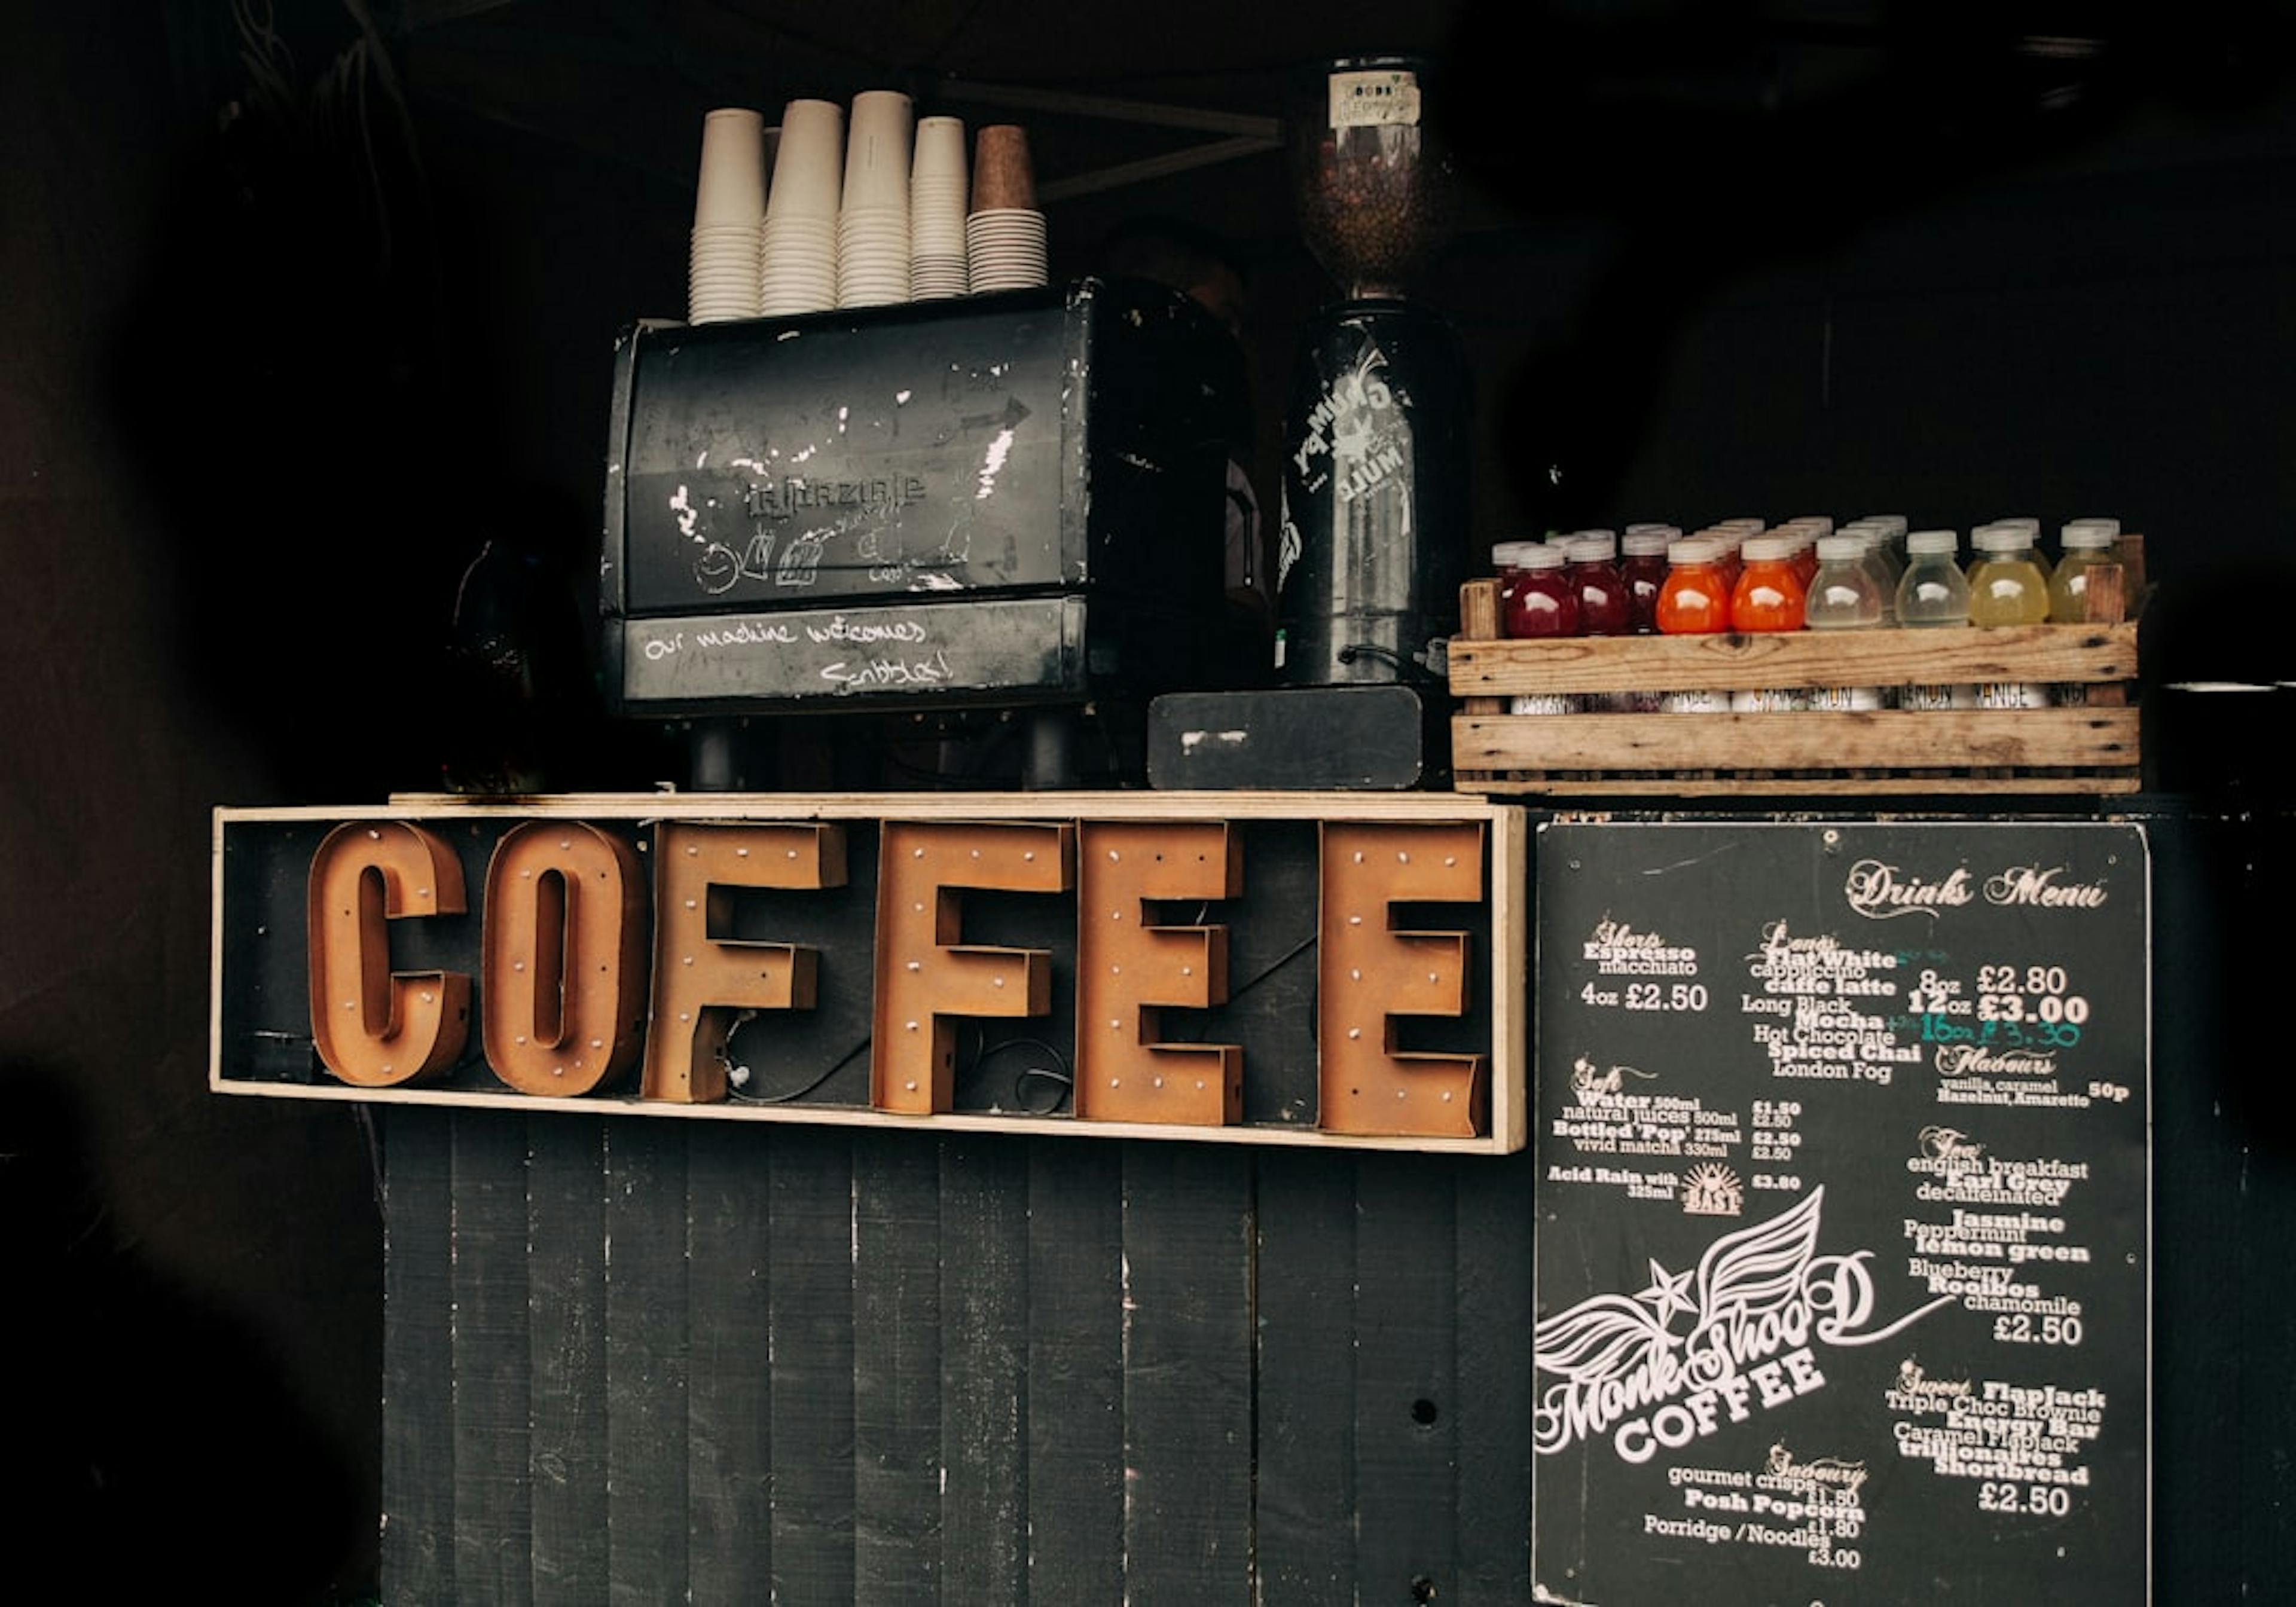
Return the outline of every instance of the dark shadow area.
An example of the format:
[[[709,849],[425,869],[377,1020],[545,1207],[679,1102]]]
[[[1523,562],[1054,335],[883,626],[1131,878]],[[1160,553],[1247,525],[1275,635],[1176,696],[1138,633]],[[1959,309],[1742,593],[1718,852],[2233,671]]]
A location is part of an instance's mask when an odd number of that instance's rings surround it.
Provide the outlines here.
[[[9,1431],[0,1439],[0,1510],[18,1550],[47,1556],[66,1570],[62,1593],[82,1601],[160,1601],[202,1584],[236,1603],[293,1603],[327,1600],[340,1558],[358,1551],[373,1517],[361,1510],[360,1483],[287,1393],[271,1341],[193,1287],[155,1266],[121,1236],[69,1072],[22,1062],[0,1068],[0,1276],[11,1296],[0,1354]]]

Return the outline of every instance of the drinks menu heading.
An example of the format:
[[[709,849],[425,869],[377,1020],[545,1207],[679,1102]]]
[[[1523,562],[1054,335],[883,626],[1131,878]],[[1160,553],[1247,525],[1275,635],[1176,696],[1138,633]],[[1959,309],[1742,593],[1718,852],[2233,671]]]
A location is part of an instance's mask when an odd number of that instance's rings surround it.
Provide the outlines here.
[[[1618,824],[1549,825],[1539,839],[1533,1570],[1540,1601],[1601,1604],[1673,1599],[1795,1603],[2143,1602],[2148,1591],[2148,860],[2141,830],[2114,824]]]

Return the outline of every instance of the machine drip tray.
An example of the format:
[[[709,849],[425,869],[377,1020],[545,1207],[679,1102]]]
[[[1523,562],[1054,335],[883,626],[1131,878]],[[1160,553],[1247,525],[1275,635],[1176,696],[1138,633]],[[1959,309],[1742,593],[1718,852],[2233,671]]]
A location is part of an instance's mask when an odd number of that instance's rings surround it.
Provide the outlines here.
[[[1279,790],[1406,791],[1441,785],[1448,777],[1447,697],[1398,684],[1170,694],[1152,700],[1149,708],[1146,764],[1150,787],[1163,790]]]

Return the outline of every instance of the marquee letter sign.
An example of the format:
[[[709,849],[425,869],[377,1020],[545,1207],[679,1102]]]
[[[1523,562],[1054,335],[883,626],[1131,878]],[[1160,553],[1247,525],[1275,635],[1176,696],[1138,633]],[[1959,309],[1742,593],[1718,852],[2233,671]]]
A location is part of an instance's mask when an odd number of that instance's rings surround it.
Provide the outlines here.
[[[437,798],[377,810],[218,810],[211,1086],[233,1093],[890,1124],[1506,1152],[1523,1143],[1524,832],[1521,811],[1466,798],[1116,793],[855,799],[596,797],[494,806]]]

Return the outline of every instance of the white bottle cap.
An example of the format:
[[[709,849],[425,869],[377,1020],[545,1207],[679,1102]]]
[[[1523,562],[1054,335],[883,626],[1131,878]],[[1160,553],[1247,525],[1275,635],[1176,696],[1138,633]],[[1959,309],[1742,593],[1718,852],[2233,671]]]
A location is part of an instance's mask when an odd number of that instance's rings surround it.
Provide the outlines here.
[[[1891,538],[1908,535],[1908,521],[1905,516],[1897,514],[1867,515],[1860,522],[1881,526]]]
[[[1527,544],[1518,561],[1518,567],[1530,570],[1545,570],[1562,568],[1567,556],[1562,548],[1547,544]]]
[[[1566,556],[1573,563],[1603,562],[1610,562],[1616,557],[1616,539],[1611,532],[1606,531],[1581,532],[1565,543]]]
[[[1681,532],[1678,527],[1669,523],[1651,521],[1631,522],[1624,527],[1624,536],[1629,537],[1656,534],[1665,536],[1670,539],[1680,537]]]
[[[1809,528],[1821,536],[1832,534],[1834,530],[1834,521],[1830,516],[1797,516],[1786,521],[1788,528]]]
[[[1952,554],[1957,553],[1958,538],[1956,532],[1949,529],[1931,529],[1909,532],[1906,537],[1907,552],[1916,554]]]
[[[1621,541],[1622,551],[1628,556],[1664,555],[1673,541],[1680,538],[1679,532],[1672,527],[1651,526],[1641,528],[1628,527]]]
[[[1741,555],[1747,562],[1777,562],[1788,559],[1793,551],[1793,545],[1788,537],[1766,535],[1747,538],[1741,550]]]
[[[1819,538],[1816,544],[1817,555],[1821,563],[1857,561],[1863,554],[1866,545],[1857,537],[1833,535]]]
[[[2103,549],[2114,546],[2120,533],[2119,521],[2110,519],[2079,519],[2066,523],[2061,530],[2061,545],[2067,549]]]
[[[1992,553],[2012,553],[2030,549],[2032,544],[2031,536],[2013,521],[1997,521],[1977,528],[1972,536],[1972,545],[1978,552]]]
[[[1696,537],[1684,538],[1672,543],[1668,553],[1669,561],[1675,565],[1711,564],[1720,556],[1721,548],[1715,539]]]

